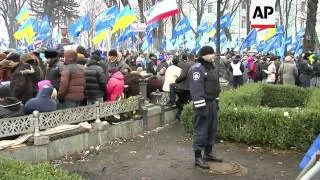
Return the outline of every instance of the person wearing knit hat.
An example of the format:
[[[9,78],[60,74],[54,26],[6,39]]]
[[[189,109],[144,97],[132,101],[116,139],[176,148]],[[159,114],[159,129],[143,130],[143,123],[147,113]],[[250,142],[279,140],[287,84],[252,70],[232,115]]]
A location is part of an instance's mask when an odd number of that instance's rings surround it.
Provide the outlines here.
[[[213,152],[215,137],[217,132],[218,116],[217,116],[219,107],[218,103],[220,91],[219,76],[213,64],[214,55],[214,51],[212,47],[208,46],[204,46],[199,50],[198,57],[198,63],[192,66],[189,71],[190,87],[190,91],[191,97],[195,110],[195,114],[193,146],[195,154],[195,165],[203,169],[209,169],[208,161],[222,162],[222,159],[215,156]]]

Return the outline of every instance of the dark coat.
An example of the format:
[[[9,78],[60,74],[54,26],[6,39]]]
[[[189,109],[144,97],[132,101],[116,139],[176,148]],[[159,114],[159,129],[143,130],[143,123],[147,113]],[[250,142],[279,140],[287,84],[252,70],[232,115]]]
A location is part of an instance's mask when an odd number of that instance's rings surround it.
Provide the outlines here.
[[[38,94],[36,98],[33,98],[28,101],[25,105],[25,113],[28,114],[32,114],[33,111],[46,112],[51,112],[56,110],[57,108],[57,106],[56,101],[51,98],[52,92],[53,92],[53,88],[48,86],[48,87],[43,88]]]
[[[150,59],[147,63],[147,68],[146,69],[147,73],[152,73],[153,75],[157,75],[157,70],[156,72],[157,68],[156,62],[155,62],[151,60]]]
[[[0,106],[0,118],[6,118],[22,116],[24,115],[24,110],[23,106],[19,100],[13,97],[7,97],[2,100],[1,99]]]
[[[128,85],[127,94],[130,98],[130,96],[134,96],[139,95],[139,83],[141,78],[142,80],[142,76],[135,72],[132,72],[130,75],[126,76],[125,80],[125,84]]]
[[[168,69],[169,65],[166,61],[164,61],[160,63],[157,67],[157,72],[158,72],[163,68]]]
[[[312,70],[313,77],[320,77],[320,62],[319,59],[317,63],[316,61],[313,65],[313,72]]]
[[[162,88],[161,81],[156,77],[158,76],[154,76],[150,77],[147,81],[147,94],[149,99],[152,92],[156,92],[158,89],[161,90],[162,90]]]
[[[103,69],[96,60],[91,60],[87,65],[87,66],[85,69],[86,86],[85,91],[85,95],[89,100],[91,99],[104,97],[104,91],[106,84],[106,75]]]
[[[182,70],[180,75],[176,80],[176,86],[177,90],[189,90],[189,85],[190,81],[189,79],[188,72],[191,66],[192,66],[196,63],[192,61],[180,61],[178,65]]]
[[[33,94],[33,96],[36,96],[37,92],[37,83],[42,80],[44,79],[44,77],[43,73],[41,69],[38,65],[32,64],[31,65],[35,72],[32,74],[30,74],[32,80],[33,90],[32,88]]]
[[[10,84],[11,94],[12,97],[15,97],[25,103],[30,99],[33,97],[33,85],[32,76],[30,75],[22,75],[21,71],[25,70],[30,69],[30,65],[22,63],[21,63],[12,69],[12,79]]]
[[[48,66],[45,79],[48,80],[50,80],[54,88],[59,89],[61,73],[63,68],[63,63],[59,61],[59,58],[52,58],[54,59],[50,59],[49,63],[48,61]]]
[[[117,60],[113,62],[109,61],[108,61],[107,65],[107,69],[117,68],[123,75],[125,75],[131,72],[131,67],[130,69],[129,65],[126,64],[124,60],[120,60],[120,61]]]

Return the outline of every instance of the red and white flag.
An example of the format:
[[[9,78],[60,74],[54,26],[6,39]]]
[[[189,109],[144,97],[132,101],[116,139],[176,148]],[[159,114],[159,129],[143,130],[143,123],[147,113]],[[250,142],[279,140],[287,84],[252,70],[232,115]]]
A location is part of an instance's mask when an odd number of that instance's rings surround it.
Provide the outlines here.
[[[147,21],[147,24],[151,24],[152,23],[160,20],[174,15],[180,12],[179,11],[179,10],[176,0],[160,0],[162,1],[158,1],[158,3],[153,6],[147,11],[144,14]]]

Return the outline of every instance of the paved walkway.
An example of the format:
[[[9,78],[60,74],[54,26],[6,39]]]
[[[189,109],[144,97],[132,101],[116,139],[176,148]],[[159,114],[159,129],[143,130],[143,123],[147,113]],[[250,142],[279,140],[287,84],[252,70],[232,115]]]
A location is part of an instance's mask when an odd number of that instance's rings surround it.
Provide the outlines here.
[[[125,142],[120,142],[113,141],[111,145],[102,147],[96,155],[90,155],[83,161],[75,161],[68,163],[59,165],[71,172],[78,173],[87,179],[98,180],[145,180],[149,179],[156,180],[207,180],[205,179],[228,180],[291,180],[295,178],[299,172],[298,163],[303,155],[293,152],[274,152],[268,151],[258,148],[253,148],[243,145],[222,142],[216,145],[216,152],[223,157],[225,161],[229,161],[239,163],[249,171],[243,176],[219,175],[212,175],[202,171],[194,167],[194,155],[191,146],[191,139],[185,137],[183,131],[178,124],[174,124],[159,131],[130,139]]]

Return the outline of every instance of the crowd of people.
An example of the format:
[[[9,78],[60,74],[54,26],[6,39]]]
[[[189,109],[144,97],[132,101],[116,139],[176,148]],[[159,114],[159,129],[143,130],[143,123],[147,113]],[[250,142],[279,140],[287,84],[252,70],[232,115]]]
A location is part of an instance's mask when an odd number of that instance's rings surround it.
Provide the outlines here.
[[[112,50],[106,52],[96,51],[89,53],[83,46],[78,46],[75,50],[53,49],[48,49],[42,52],[19,53],[6,51],[0,53],[0,117],[14,117],[29,114],[36,110],[40,112],[50,112],[58,109],[69,108],[106,102],[114,102],[121,98],[139,95],[139,82],[144,78],[147,83],[147,92],[149,99],[152,92],[159,90],[171,94],[171,104],[176,104],[179,110],[177,116],[179,120],[183,106],[191,100],[190,91],[190,69],[198,60],[197,55],[190,53],[136,53],[127,51],[123,52]],[[283,64],[278,57],[271,55],[265,55],[253,54],[241,55],[228,50],[221,58],[228,73],[230,83],[235,89],[244,83],[261,82],[276,84],[295,84],[304,87],[316,86],[320,88],[320,62],[313,53],[306,53],[303,57],[296,59],[290,56],[285,57]]]
[[[236,55],[231,57],[230,64],[230,70],[232,78],[232,83],[234,88],[237,88],[245,83],[262,82],[273,84],[295,85],[306,88],[309,87],[320,87],[320,62],[315,54],[311,52],[307,52],[309,53],[304,53],[301,57],[295,58],[289,55],[285,57],[282,62],[281,58],[274,55],[261,55],[257,54],[249,56],[243,55],[245,56]]]

